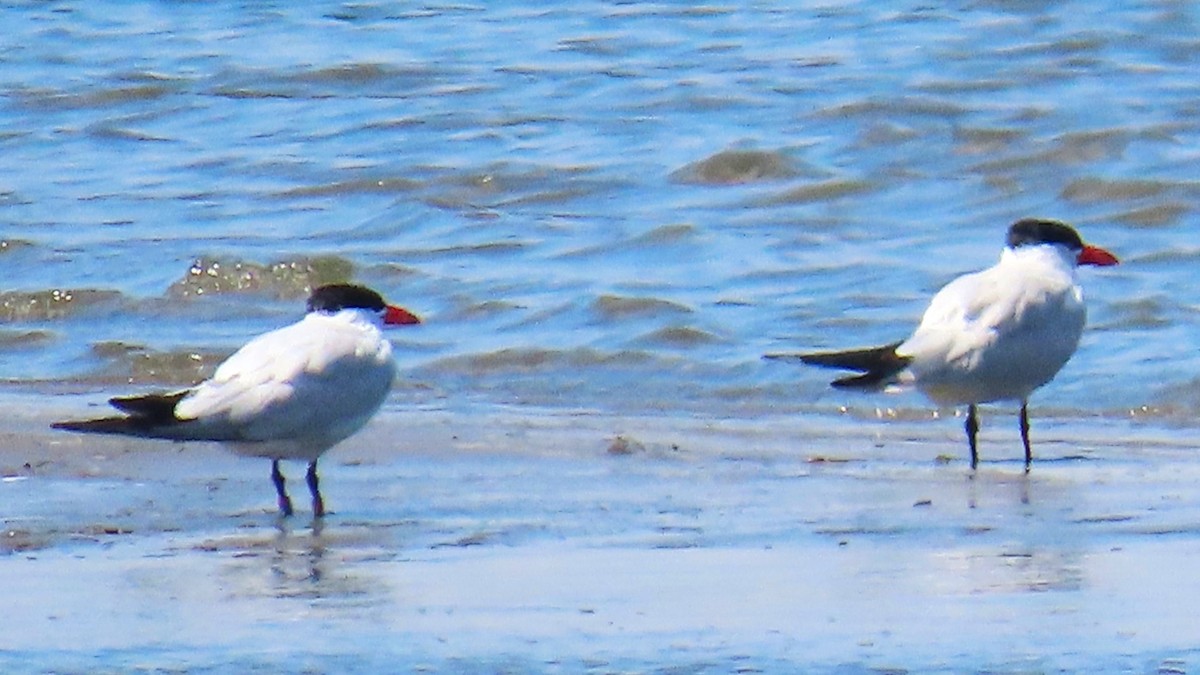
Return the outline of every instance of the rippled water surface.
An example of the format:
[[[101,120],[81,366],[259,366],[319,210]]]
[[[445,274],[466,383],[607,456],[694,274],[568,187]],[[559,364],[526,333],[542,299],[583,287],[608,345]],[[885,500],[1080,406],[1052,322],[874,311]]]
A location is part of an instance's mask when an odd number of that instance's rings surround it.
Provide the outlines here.
[[[907,335],[931,293],[951,277],[993,263],[1008,223],[1027,214],[1066,219],[1124,259],[1124,267],[1084,271],[1092,325],[1073,363],[1037,397],[1038,409],[1122,414],[1145,407],[1195,412],[1196,396],[1179,397],[1200,367],[1194,346],[1198,247],[1191,222],[1200,84],[1195,81],[1197,11],[1185,2],[1114,3],[1100,15],[1073,4],[977,3],[821,3],[749,6],[676,3],[304,4],[128,4],[116,12],[81,2],[5,8],[0,143],[1,273],[0,375],[15,384],[187,381],[198,376],[191,354],[226,354],[251,335],[294,319],[310,282],[351,276],[427,317],[426,327],[393,334],[413,399],[445,407],[464,401],[722,411],[880,405],[928,408],[917,396],[879,399],[828,392],[825,374],[759,360],[765,351],[877,343]]]
[[[388,408],[470,411],[492,406],[749,419],[778,414],[934,419],[932,407],[917,395],[853,396],[827,388],[828,374],[760,358],[767,352],[877,344],[906,337],[934,291],[956,275],[993,264],[1010,222],[1029,215],[1063,219],[1123,259],[1120,267],[1080,271],[1090,305],[1089,328],[1073,361],[1034,398],[1034,415],[1068,424],[1096,417],[1144,417],[1175,429],[1199,414],[1200,246],[1194,220],[1200,138],[1200,10],[1188,2],[827,2],[705,4],[685,2],[415,3],[17,3],[0,8],[0,381],[21,394],[79,393],[98,403],[109,393],[197,381],[248,337],[297,319],[312,284],[350,278],[370,285],[426,318],[424,326],[393,331],[402,376]],[[933,432],[958,441],[958,425],[940,422]]]

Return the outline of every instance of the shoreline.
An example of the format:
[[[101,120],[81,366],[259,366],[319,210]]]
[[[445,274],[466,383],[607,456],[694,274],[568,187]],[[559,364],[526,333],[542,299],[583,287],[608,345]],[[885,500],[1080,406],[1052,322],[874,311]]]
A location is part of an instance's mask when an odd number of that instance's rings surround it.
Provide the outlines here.
[[[510,408],[462,412],[386,409],[366,430],[324,456],[320,469],[331,515],[315,524],[303,506],[292,520],[276,517],[267,461],[240,457],[209,444],[178,444],[54,433],[42,424],[76,402],[67,397],[15,413],[0,454],[6,547],[0,569],[17,583],[7,595],[17,624],[0,636],[0,665],[45,670],[123,668],[233,670],[231,663],[283,670],[346,670],[641,672],[679,666],[695,672],[1053,670],[1186,670],[1200,664],[1189,617],[1200,594],[1200,576],[1185,572],[1200,550],[1200,459],[1169,432],[1119,420],[1046,420],[1032,473],[1023,473],[1018,443],[1001,427],[984,438],[980,471],[969,472],[957,425],[945,420],[867,423],[839,418],[754,420],[608,416],[594,411],[515,415]],[[307,502],[296,464],[287,467],[298,506]],[[14,472],[33,456],[42,464]]]

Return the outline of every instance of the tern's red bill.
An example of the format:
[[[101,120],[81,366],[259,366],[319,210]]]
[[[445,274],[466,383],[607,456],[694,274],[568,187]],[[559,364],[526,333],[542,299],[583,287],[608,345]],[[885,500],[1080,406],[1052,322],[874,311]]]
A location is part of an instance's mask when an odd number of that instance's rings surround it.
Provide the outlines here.
[[[405,309],[399,307],[388,305],[385,310],[384,319],[384,324],[389,325],[409,325],[421,323],[419,317]]]
[[[1088,245],[1085,246],[1077,258],[1077,264],[1082,265],[1110,266],[1119,264],[1118,258],[1113,254],[1105,249]]]

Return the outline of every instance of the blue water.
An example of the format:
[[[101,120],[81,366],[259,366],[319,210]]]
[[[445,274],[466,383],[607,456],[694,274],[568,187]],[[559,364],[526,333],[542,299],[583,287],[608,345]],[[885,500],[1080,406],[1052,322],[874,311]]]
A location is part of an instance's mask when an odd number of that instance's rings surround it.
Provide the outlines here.
[[[1097,22],[1091,5],[963,3],[937,10],[921,3],[722,6],[607,3],[400,5],[317,3],[303,5],[124,4],[118,11],[85,3],[53,3],[3,9],[0,133],[1,270],[5,292],[115,291],[59,311],[10,316],[2,328],[0,377],[17,384],[188,381],[208,371],[148,368],[97,353],[92,345],[117,342],[136,357],[228,353],[248,337],[296,317],[304,291],[295,287],[197,296],[171,292],[197,260],[264,265],[332,255],[358,279],[427,317],[427,326],[395,336],[407,381],[446,400],[641,408],[648,398],[661,408],[726,412],[881,405],[826,390],[826,374],[758,360],[765,351],[872,344],[906,336],[931,293],[953,276],[993,263],[1009,221],[1028,215],[1062,218],[1124,259],[1124,267],[1083,271],[1093,326],[1073,362],[1034,401],[1043,409],[1109,414],[1178,408],[1177,389],[1193,381],[1197,250],[1190,226],[1196,120],[1192,8],[1182,4],[1112,4]],[[916,395],[886,405],[928,408]],[[740,165],[727,152],[754,152]]]
[[[689,2],[411,3],[19,3],[0,8],[0,380],[23,395],[78,393],[97,404],[113,393],[194,382],[248,338],[298,318],[308,284],[333,275],[365,282],[427,319],[425,325],[392,333],[402,374],[388,409],[650,412],[744,422],[764,415],[898,417],[931,420],[950,438],[958,432],[917,395],[853,396],[828,388],[828,373],[760,359],[763,353],[880,344],[907,336],[932,293],[951,278],[995,262],[1009,222],[1028,215],[1063,219],[1122,259],[1121,267],[1082,270],[1090,326],[1073,361],[1032,399],[1035,428],[1051,435],[1091,417],[1144,417],[1177,429],[1198,414],[1200,251],[1193,220],[1200,137],[1200,10],[1183,2],[831,2],[695,4]]]

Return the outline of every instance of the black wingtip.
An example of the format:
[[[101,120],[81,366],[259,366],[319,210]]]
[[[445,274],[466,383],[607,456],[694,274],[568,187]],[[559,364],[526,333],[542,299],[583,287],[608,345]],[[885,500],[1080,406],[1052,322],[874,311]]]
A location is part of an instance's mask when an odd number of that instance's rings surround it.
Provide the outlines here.
[[[134,418],[126,417],[109,417],[86,420],[77,420],[57,422],[50,425],[52,429],[75,432],[86,433],[128,435],[135,435],[144,428],[134,423]]]
[[[821,352],[786,354],[767,354],[764,359],[798,361],[807,365],[855,371],[859,374],[835,380],[830,384],[837,388],[876,388],[886,385],[893,377],[907,366],[911,358],[897,354],[896,350],[903,342],[896,342],[890,344],[871,348],[831,352]]]
[[[175,416],[174,412],[176,405],[191,391],[186,389],[180,391],[163,394],[150,394],[112,398],[108,401],[113,407],[137,419],[144,425],[160,425],[174,423],[180,421]]]
[[[143,436],[153,436],[152,430],[173,427],[183,422],[174,415],[175,405],[191,391],[189,389],[165,394],[151,394],[110,398],[109,404],[127,415],[81,420],[69,420],[51,424],[52,429],[85,433]]]

